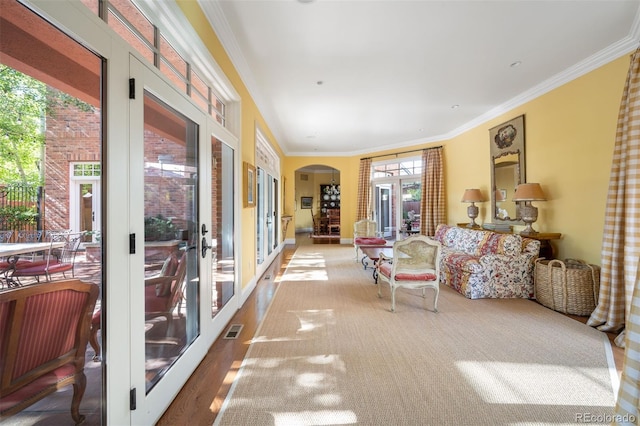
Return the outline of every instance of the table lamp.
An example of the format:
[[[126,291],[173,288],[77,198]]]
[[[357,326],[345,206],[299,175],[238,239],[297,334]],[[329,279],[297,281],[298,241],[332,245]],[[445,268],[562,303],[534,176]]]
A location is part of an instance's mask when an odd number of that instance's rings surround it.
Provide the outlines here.
[[[530,204],[533,201],[546,201],[546,198],[539,183],[525,183],[517,186],[513,199],[514,202],[525,202],[519,208],[521,218],[526,225],[525,229],[519,233],[523,236],[537,234],[537,232],[532,228],[532,224],[537,221],[538,213],[538,208]]]
[[[467,202],[472,204],[467,208],[467,215],[471,220],[467,227],[470,228],[475,228],[480,226],[474,221],[478,216],[479,210],[475,203],[476,202],[483,202],[485,201],[479,189],[466,189],[463,195],[461,202]]]

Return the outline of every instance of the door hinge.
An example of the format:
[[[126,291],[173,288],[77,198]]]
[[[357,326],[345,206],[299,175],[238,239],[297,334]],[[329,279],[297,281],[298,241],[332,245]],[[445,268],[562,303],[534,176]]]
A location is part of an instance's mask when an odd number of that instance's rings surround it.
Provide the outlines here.
[[[135,80],[134,78],[130,78],[129,81],[129,99],[135,99]]]
[[[136,252],[136,237],[135,233],[130,233],[129,236],[129,253],[131,254],[135,254]]]
[[[130,410],[136,410],[136,388],[134,388],[130,390]]]

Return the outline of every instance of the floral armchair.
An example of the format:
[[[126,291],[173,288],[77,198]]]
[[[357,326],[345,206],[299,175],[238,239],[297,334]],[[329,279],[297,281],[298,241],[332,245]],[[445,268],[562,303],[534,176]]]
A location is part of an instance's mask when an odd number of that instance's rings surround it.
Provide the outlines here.
[[[439,243],[429,237],[421,235],[415,235],[395,242],[393,246],[393,255],[391,259],[382,252],[376,266],[378,274],[378,278],[381,282],[378,286],[378,297],[382,297],[381,290],[382,282],[386,282],[390,285],[391,295],[391,311],[395,313],[395,293],[397,288],[422,289],[422,297],[425,297],[426,289],[431,288],[435,291],[433,312],[437,312],[437,306],[439,291],[440,266],[441,248]]]
[[[488,298],[533,298],[533,271],[535,260],[539,255],[540,241],[523,237],[517,234],[500,233],[484,230],[464,228],[440,224],[436,230],[434,238],[442,244],[442,251],[440,279],[442,283],[452,288],[469,299]]]

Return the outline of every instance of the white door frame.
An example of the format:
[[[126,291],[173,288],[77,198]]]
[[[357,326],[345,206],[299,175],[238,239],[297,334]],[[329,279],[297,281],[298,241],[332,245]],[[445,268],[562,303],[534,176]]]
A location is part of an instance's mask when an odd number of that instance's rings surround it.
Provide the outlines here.
[[[81,232],[85,229],[81,229],[80,212],[82,206],[79,205],[80,195],[80,186],[84,184],[92,184],[92,231],[96,232],[100,232],[101,216],[101,208],[100,204],[101,196],[101,176],[74,176],[74,166],[79,163],[75,162],[70,164],[70,177],[69,200],[69,226],[72,232]],[[98,161],[94,164],[100,164]]]

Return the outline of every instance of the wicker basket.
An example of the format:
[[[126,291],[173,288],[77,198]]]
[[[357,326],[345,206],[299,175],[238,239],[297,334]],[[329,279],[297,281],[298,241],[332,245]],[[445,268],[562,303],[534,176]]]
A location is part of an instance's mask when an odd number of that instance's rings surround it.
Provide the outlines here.
[[[563,261],[555,259],[547,260],[541,258],[536,260],[535,267],[535,280],[534,291],[536,300],[543,305],[559,312],[581,316],[587,316],[591,314],[596,306],[598,298],[600,281],[600,266],[587,264],[585,262],[573,259],[567,259]]]

